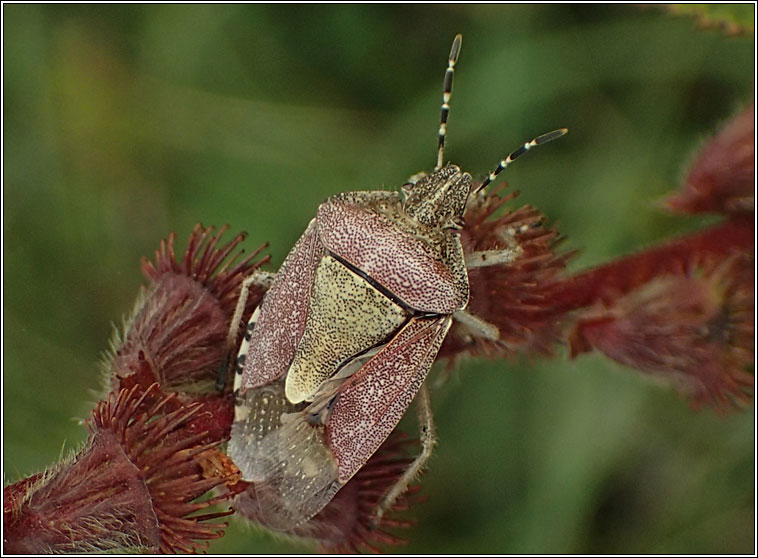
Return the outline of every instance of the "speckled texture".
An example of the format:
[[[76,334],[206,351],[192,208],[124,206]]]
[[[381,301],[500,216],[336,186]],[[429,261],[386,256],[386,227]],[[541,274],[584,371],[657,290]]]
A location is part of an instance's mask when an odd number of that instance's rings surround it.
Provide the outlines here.
[[[366,280],[351,271],[331,256],[324,256],[317,267],[309,305],[308,317],[305,330],[286,378],[285,393],[290,402],[295,403],[311,399],[324,380],[332,376],[347,359],[380,343],[402,325],[409,315],[403,309],[370,285]]]
[[[255,518],[270,528],[288,530],[318,513],[384,442],[404,414],[425,379],[452,321],[452,313],[467,306],[469,295],[468,278],[451,198],[467,190],[470,178],[451,166],[418,181],[422,185],[438,184],[445,192],[417,204],[431,225],[407,215],[402,195],[389,192],[360,192],[336,195],[325,202],[285,261],[275,281],[250,323],[237,360],[242,369],[235,382],[236,407],[229,452],[246,480],[254,483],[247,497],[258,506]]]
[[[451,313],[466,306],[469,294],[467,277],[460,240],[456,231],[428,227],[409,218],[403,211],[400,194],[377,197],[365,191],[334,196],[321,205],[318,212],[319,236],[324,246],[364,272],[417,311],[440,314]]]
[[[260,315],[251,336],[248,353],[245,359],[240,386],[242,392],[250,388],[264,385],[281,377],[288,370],[300,339],[305,329],[311,291],[316,267],[313,262],[318,261],[323,253],[323,249],[318,240],[316,219],[310,223],[283,263],[276,280],[265,296],[260,308]]]
[[[404,211],[406,215],[417,222],[431,228],[446,228],[454,224],[463,215],[465,207],[471,188],[471,176],[467,173],[461,172],[460,168],[455,165],[447,165],[431,174],[420,177],[416,182],[412,182],[403,186],[405,196]]]
[[[408,408],[430,369],[452,321],[450,316],[411,320],[386,347],[369,361],[343,385],[327,423],[328,443],[339,465],[339,480],[344,483],[357,472],[393,430]]]

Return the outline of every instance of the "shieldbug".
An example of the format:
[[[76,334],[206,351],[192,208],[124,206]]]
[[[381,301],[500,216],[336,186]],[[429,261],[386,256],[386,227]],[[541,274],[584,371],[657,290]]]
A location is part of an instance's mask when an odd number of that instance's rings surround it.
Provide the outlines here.
[[[444,149],[454,69],[462,43],[460,34],[454,39],[445,73],[436,165],[430,174],[417,173],[396,192],[380,191],[341,193],[324,201],[276,275],[253,274],[244,284],[230,330],[230,345],[236,339],[249,285],[262,282],[269,290],[249,322],[238,355],[234,386],[236,410],[228,452],[252,486],[259,521],[270,528],[287,531],[315,516],[365,463],[391,433],[415,397],[421,407],[421,452],[381,502],[375,515],[379,518],[425,464],[434,444],[432,415],[424,382],[453,320],[460,321],[475,335],[497,340],[498,329],[466,311],[469,298],[468,269],[513,261],[519,250],[511,247],[464,255],[459,236],[466,206],[514,160],[533,147],[560,137],[567,131],[561,128],[528,141],[505,158],[476,188],[470,174],[451,164],[444,164]]]

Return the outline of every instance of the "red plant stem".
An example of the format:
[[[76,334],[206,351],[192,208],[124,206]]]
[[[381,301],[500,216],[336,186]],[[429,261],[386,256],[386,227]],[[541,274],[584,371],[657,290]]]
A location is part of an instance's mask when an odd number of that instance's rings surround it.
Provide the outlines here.
[[[738,253],[754,252],[755,238],[754,220],[750,217],[735,217],[726,222],[695,233],[614,261],[608,264],[594,268],[548,286],[547,290],[552,310],[557,315],[587,306],[599,300],[606,300],[628,292],[647,282],[654,275],[684,270],[695,257],[726,257]]]

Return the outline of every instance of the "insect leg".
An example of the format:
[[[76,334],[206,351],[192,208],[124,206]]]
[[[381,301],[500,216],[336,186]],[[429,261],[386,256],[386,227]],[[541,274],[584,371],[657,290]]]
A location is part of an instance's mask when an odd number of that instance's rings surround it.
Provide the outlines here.
[[[465,264],[468,269],[498,265],[513,262],[524,252],[519,246],[512,248],[505,248],[493,250],[479,251],[469,253],[465,255]]]
[[[277,274],[256,270],[243,281],[240,289],[240,293],[230,325],[226,340],[227,354],[233,353],[239,331],[239,325],[249,297],[249,290],[251,286],[257,286],[267,290],[274,281]],[[226,383],[229,357],[224,360],[217,376],[216,387],[217,391],[222,391]]]
[[[464,310],[459,310],[453,314],[454,319],[464,325],[475,336],[493,341],[498,341],[500,338],[500,333],[498,328],[494,325]]]
[[[420,432],[421,451],[415,459],[387,493],[377,508],[372,522],[374,526],[378,524],[385,512],[392,506],[396,499],[406,491],[408,486],[419,474],[432,454],[436,439],[433,417],[427,384],[423,383],[420,388],[416,400],[418,407],[418,417]]]

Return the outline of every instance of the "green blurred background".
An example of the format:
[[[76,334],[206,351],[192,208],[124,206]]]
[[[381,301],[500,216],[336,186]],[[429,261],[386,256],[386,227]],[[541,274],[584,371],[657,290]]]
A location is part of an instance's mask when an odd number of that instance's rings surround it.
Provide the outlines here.
[[[100,382],[96,363],[115,322],[129,311],[142,279],[138,263],[172,230],[183,240],[197,221],[249,231],[248,249],[268,239],[277,267],[324,197],[344,190],[390,188],[435,163],[441,81],[453,35],[464,35],[449,123],[447,158],[482,176],[508,151],[537,134],[565,125],[570,135],[525,157],[505,173],[522,200],[542,208],[568,238],[566,248],[581,248],[572,269],[582,269],[710,221],[663,215],[653,203],[677,185],[692,153],[708,134],[754,96],[754,39],[699,29],[694,20],[631,6],[346,6],[181,5],[55,6],[5,4],[4,14],[4,89],[3,462],[5,483],[40,469],[86,438],[76,420],[90,411]],[[570,363],[562,356],[545,362],[465,362],[432,394],[440,441],[423,482],[428,501],[412,510],[419,523],[405,534],[413,541],[403,551],[422,553],[754,553],[754,408],[723,418],[707,410],[695,414],[676,394],[600,357],[587,356]],[[243,553],[305,551],[235,523],[210,551]]]

